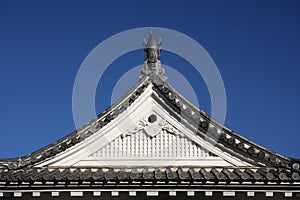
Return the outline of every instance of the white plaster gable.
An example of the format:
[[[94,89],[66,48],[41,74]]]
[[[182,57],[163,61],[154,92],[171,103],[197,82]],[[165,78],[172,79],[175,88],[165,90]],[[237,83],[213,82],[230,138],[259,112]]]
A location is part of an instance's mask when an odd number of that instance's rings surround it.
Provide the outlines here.
[[[226,165],[226,163],[221,159],[213,155],[195,143],[169,124],[164,120],[162,120],[156,124],[150,124],[143,119],[137,125],[130,129],[124,134],[122,134],[99,150],[75,164],[76,166],[89,165],[93,166],[100,162],[104,165],[111,166],[121,165],[132,166],[138,165],[139,166],[152,165],[155,163],[156,166],[182,165],[198,165],[200,160],[203,164],[209,162],[217,162],[221,165]]]
[[[181,124],[178,120],[171,116],[163,104],[159,101],[159,97],[153,88],[151,83],[142,94],[126,110],[108,124],[99,130],[93,130],[95,133],[83,141],[50,159],[38,165],[39,166],[99,166],[179,166],[185,165],[198,166],[249,166],[249,164],[222,151],[201,138]]]

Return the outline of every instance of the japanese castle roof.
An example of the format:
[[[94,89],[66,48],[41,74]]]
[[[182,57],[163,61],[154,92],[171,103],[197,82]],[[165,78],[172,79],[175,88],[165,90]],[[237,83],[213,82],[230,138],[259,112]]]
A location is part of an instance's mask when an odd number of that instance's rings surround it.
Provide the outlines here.
[[[243,137],[219,123],[187,100],[168,83],[160,63],[161,41],[157,42],[151,33],[148,42],[144,43],[145,57],[145,64],[139,82],[125,95],[116,103],[81,128],[52,144],[23,157],[0,160],[0,182],[4,184],[28,182],[32,184],[36,183],[53,182],[52,184],[77,182],[88,185],[92,183],[108,187],[112,185],[130,185],[134,186],[141,185],[187,185],[194,186],[215,184],[235,186],[248,185],[264,185],[268,183],[276,183],[268,187],[299,187],[300,177],[300,161],[273,152]],[[119,132],[113,131],[115,127],[131,115],[134,126],[129,126]],[[159,146],[164,150],[156,154],[150,154]],[[100,141],[106,134],[112,139],[105,141]],[[167,146],[163,143],[167,141],[172,141],[173,145]],[[136,154],[124,154],[130,150],[135,151]],[[137,140],[149,141],[143,143]],[[138,150],[131,150],[138,147]],[[182,153],[184,150],[187,154]]]

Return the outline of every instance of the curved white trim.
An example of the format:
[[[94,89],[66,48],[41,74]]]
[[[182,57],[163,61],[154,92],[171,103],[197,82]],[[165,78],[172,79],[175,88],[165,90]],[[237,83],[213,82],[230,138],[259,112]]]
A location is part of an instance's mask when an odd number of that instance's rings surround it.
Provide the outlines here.
[[[139,160],[118,160],[119,162],[111,160],[108,164],[103,161],[93,160],[88,160],[89,156],[117,138],[118,137],[126,132],[135,125],[143,118],[147,118],[153,112],[159,116],[177,129],[185,136],[206,150],[218,156],[217,159],[206,160],[206,158],[195,159],[194,161],[181,159],[177,162],[173,160],[172,164],[175,165],[188,165],[211,166],[252,166],[248,163],[246,163],[237,158],[222,151],[211,144],[198,137],[190,130],[185,127],[169,114],[166,109],[155,100],[154,95],[159,98],[155,91],[152,88],[152,84],[150,84],[142,94],[122,113],[108,124],[85,140],[81,142],[52,158],[37,165],[38,167],[49,166],[95,166],[96,163],[99,162],[97,166],[118,165],[116,166],[125,165],[133,165],[162,166],[168,165],[169,161],[165,159],[155,163],[155,160]]]

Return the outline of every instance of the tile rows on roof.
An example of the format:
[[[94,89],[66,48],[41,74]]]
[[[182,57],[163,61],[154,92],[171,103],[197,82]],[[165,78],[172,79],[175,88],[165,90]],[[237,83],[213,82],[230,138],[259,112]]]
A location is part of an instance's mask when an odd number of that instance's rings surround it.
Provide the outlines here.
[[[284,182],[291,183],[300,181],[300,177],[299,173],[289,171],[285,169],[265,168],[253,169],[247,168],[243,169],[233,168],[202,168],[187,167],[183,168],[125,168],[121,169],[103,168],[62,168],[48,169],[50,168],[23,170],[4,172],[0,174],[0,181],[8,183],[13,182],[24,182],[47,181],[57,181],[61,182],[63,181],[67,182],[74,181],[100,181],[104,183],[111,182],[119,183],[120,182],[141,182],[139,183],[173,182],[178,183],[183,182],[198,183],[211,181],[212,182],[241,182],[239,183],[248,182],[275,182],[280,183]]]

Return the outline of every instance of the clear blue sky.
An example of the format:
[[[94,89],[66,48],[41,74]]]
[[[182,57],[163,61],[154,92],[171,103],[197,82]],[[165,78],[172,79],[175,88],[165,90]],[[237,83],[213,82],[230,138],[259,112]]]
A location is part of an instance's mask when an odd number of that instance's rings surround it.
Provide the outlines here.
[[[127,29],[152,26],[170,28],[184,33],[198,41],[209,53],[219,68],[226,88],[227,98],[227,116],[225,125],[251,140],[271,150],[287,156],[300,158],[299,142],[300,138],[299,124],[300,102],[299,88],[300,84],[300,2],[295,0],[281,1],[272,0],[266,1],[160,1],[99,1],[16,1],[1,0],[0,5],[0,110],[0,157],[15,157],[25,155],[59,139],[75,130],[72,113],[72,90],[76,74],[82,62],[91,50],[101,42],[111,36]],[[98,114],[110,105],[110,94],[114,84],[126,70],[143,63],[143,52],[135,51],[119,58],[112,64],[98,88],[96,107]],[[177,69],[189,79],[199,98],[200,108],[210,113],[210,101],[207,90],[201,78],[191,74],[191,66],[185,61],[170,53],[165,52],[162,56],[162,62]]]

